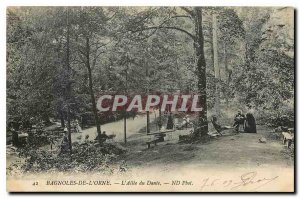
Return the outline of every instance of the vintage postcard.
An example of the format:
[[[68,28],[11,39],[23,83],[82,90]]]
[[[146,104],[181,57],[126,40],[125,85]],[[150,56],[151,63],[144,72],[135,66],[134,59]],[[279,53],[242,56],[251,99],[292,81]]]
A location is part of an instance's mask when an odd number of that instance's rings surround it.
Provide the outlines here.
[[[6,56],[7,87],[6,98],[6,169],[7,191],[12,192],[294,192],[294,143],[294,101],[295,97],[294,86],[294,8],[288,7],[106,7],[97,6],[73,7],[39,7],[11,6],[6,9]]]

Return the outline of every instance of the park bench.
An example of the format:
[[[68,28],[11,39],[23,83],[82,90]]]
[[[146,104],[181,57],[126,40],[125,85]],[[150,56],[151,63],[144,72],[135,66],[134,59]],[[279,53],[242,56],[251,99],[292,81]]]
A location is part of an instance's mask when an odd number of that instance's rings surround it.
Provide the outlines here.
[[[150,148],[151,144],[154,144],[156,146],[158,142],[163,142],[164,140],[164,136],[165,138],[166,134],[160,133],[156,133],[152,134],[147,134],[150,135],[154,135],[154,139],[152,140],[150,140],[146,142],[148,150]]]
[[[283,140],[283,144],[287,146],[287,148],[290,148],[291,145],[294,140],[294,134],[287,132],[282,132]]]
[[[151,144],[154,144],[156,147],[157,143],[157,139],[153,139],[155,140],[151,140],[146,142],[147,146],[148,150],[149,149]]]

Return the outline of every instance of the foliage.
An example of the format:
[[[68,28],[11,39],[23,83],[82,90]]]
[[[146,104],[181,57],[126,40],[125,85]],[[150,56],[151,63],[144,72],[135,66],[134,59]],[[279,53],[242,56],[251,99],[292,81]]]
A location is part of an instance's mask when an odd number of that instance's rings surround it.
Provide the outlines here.
[[[196,8],[162,7],[134,8],[106,7],[69,7],[68,13],[65,7],[9,7],[7,13],[7,109],[8,121],[27,122],[34,124],[42,120],[47,122],[49,118],[66,119],[67,110],[66,106],[70,103],[72,119],[92,112],[92,105],[89,87],[89,78],[86,62],[90,59],[92,86],[95,96],[107,93],[145,94],[149,91],[162,92],[198,92],[197,57],[194,39],[197,35]],[[214,74],[211,31],[212,14],[218,14],[218,28],[219,60],[221,72],[221,102],[232,100],[236,101],[242,106],[247,106],[258,110],[262,115],[267,112],[271,115],[289,115],[293,109],[294,91],[294,47],[293,22],[283,20],[285,13],[291,13],[285,8],[223,8],[203,8],[202,21],[206,75],[205,79],[208,111],[212,108],[214,103],[215,78]],[[70,35],[70,75],[66,69],[66,44],[68,28]],[[66,99],[66,90],[69,85],[73,85],[70,98]],[[111,120],[99,113],[101,124]],[[123,114],[117,112],[111,114],[111,118],[115,117],[122,118]],[[90,49],[87,57],[86,39],[89,38]]]
[[[123,148],[119,146],[110,144],[106,144],[102,146],[95,144],[86,143],[82,144],[75,143],[72,145],[73,149],[72,154],[65,153],[57,154],[52,151],[30,149],[26,148],[20,149],[20,156],[25,157],[25,163],[12,164],[9,168],[10,172],[12,172],[19,168],[20,169],[26,172],[40,172],[67,171],[83,172],[90,171],[113,171],[116,167],[111,166],[117,156],[125,152]]]

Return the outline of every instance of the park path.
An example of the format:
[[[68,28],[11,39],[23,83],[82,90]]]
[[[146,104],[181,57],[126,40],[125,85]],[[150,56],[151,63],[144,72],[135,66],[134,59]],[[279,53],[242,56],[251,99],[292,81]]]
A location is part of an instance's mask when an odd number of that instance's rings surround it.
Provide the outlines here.
[[[287,154],[286,149],[279,140],[275,140],[270,137],[271,129],[263,125],[257,125],[257,133],[245,133],[233,134],[230,130],[224,132],[224,136],[217,137],[209,142],[193,144],[178,144],[178,135],[188,134],[190,129],[186,130],[182,130],[167,134],[166,141],[158,144],[158,145],[147,150],[145,142],[152,137],[143,133],[139,133],[140,129],[144,128],[146,124],[146,115],[141,115],[133,119],[131,118],[127,120],[127,132],[128,142],[126,146],[128,150],[127,154],[122,157],[131,166],[153,166],[170,165],[174,166],[223,167],[245,167],[249,166],[266,167],[270,165],[276,165],[284,167],[293,165],[293,158]],[[106,131],[108,135],[112,134],[116,135],[115,141],[119,142],[123,142],[124,138],[123,124],[123,120],[102,125],[102,131]],[[84,130],[82,133],[72,134],[75,141],[76,136],[82,135],[83,138],[87,134],[92,141],[96,136],[96,127]],[[267,143],[260,143],[258,139],[262,137],[266,138]],[[150,122],[156,118],[153,112],[150,116]]]
[[[170,164],[172,168],[177,166],[206,167],[217,167],[221,168],[228,167],[268,167],[269,165],[273,165],[283,167],[292,167],[294,162],[292,157],[286,152],[287,150],[281,143],[281,141],[270,138],[271,129],[264,126],[257,126],[259,132],[255,133],[243,133],[235,134],[229,133],[205,143],[185,144],[178,144],[178,136],[176,137],[177,141],[159,143],[158,146],[147,149],[145,143],[136,145],[130,148],[128,155],[124,158],[130,166],[160,166],[168,167]],[[266,143],[260,143],[258,139],[262,137],[266,138]]]
[[[116,135],[115,140],[116,142],[124,141],[124,120],[122,119],[120,120],[102,125],[101,126],[101,132],[106,131],[106,134],[109,135],[113,134]],[[128,118],[127,121],[127,136],[128,138],[134,134],[138,134],[139,130],[146,126],[146,115],[137,115],[134,119],[132,118]],[[96,127],[92,127],[81,131],[83,132],[81,133],[72,133],[72,138],[75,142],[77,138],[80,134],[83,138],[81,139],[83,140],[86,135],[89,135],[89,140],[93,140],[97,137]],[[150,122],[154,121],[155,117],[155,113],[150,113]]]

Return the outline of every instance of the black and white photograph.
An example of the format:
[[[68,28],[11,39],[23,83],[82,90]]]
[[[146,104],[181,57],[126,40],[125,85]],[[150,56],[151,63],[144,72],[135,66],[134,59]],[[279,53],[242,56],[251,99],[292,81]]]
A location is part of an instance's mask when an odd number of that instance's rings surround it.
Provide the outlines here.
[[[294,192],[295,152],[295,52],[295,8],[288,6],[144,6],[7,6],[6,11],[6,186],[7,192]]]

